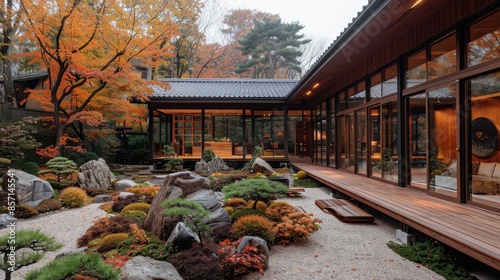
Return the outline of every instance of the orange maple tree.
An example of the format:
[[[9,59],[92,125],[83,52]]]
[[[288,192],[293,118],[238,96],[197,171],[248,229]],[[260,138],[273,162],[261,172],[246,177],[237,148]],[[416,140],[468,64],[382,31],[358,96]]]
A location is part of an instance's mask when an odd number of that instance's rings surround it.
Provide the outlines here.
[[[143,0],[139,1],[117,0],[96,0],[92,1],[76,0],[71,1],[61,0],[31,0],[22,2],[23,11],[25,15],[26,39],[37,42],[38,50],[28,55],[33,55],[33,62],[42,65],[47,69],[49,77],[43,89],[31,90],[29,99],[38,103],[42,109],[52,112],[52,120],[57,134],[55,147],[61,146],[61,138],[70,127],[83,139],[83,124],[90,126],[97,126],[106,119],[131,120],[144,117],[146,108],[130,104],[130,99],[145,100],[152,91],[151,85],[155,81],[142,79],[134,66],[153,66],[159,59],[172,56],[172,48],[168,43],[178,32],[178,24],[174,23],[170,17],[170,11],[176,7],[169,1]]]

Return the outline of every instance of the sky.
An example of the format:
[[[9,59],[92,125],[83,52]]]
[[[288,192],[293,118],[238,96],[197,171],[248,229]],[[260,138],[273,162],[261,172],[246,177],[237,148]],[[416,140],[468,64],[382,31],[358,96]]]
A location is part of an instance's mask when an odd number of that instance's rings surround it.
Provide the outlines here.
[[[351,0],[347,1],[333,0],[221,0],[226,6],[227,10],[242,8],[256,9],[261,11],[275,14],[279,14],[283,22],[289,23],[297,20],[304,28],[302,31],[306,37],[311,39],[322,38],[326,39],[329,45],[337,37],[352,20],[353,17],[357,17],[357,13],[362,10],[363,6],[367,4],[369,0]]]

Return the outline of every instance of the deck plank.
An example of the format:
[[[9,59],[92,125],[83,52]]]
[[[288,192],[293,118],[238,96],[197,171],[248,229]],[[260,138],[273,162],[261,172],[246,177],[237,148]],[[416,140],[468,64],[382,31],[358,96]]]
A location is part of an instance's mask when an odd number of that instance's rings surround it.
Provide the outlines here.
[[[334,189],[405,224],[450,246],[500,271],[500,214],[466,205],[444,200],[415,190],[398,187],[392,184],[357,175],[347,172],[316,164],[299,159],[290,158],[290,162],[294,169],[306,171],[309,176]]]

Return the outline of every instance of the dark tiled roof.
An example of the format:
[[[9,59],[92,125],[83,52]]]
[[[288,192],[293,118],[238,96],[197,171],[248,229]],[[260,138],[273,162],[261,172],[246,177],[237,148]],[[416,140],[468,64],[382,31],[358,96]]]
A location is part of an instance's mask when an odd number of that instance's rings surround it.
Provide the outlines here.
[[[164,81],[169,83],[171,88],[166,91],[155,85],[153,97],[160,98],[220,98],[241,99],[276,98],[286,98],[294,86],[297,84],[298,80],[274,79],[196,79],[191,78],[187,79],[159,79],[159,81]]]

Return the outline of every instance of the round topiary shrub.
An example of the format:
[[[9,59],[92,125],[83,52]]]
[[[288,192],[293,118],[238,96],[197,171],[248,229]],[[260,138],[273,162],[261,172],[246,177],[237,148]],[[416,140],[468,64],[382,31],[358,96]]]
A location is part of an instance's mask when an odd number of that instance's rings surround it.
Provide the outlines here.
[[[93,160],[98,160],[99,158],[99,157],[96,153],[92,152],[86,152],[84,156],[85,160],[85,162],[87,162]]]
[[[302,171],[298,171],[296,175],[297,179],[300,180],[307,178],[307,174],[306,172],[301,170]]]
[[[101,253],[109,251],[117,248],[118,244],[124,241],[128,238],[129,234],[125,233],[113,233],[115,234],[110,234],[105,236],[102,240],[99,241],[97,250]]]
[[[126,206],[126,207],[122,209],[121,213],[124,212],[135,210],[137,211],[141,211],[147,214],[149,212],[151,205],[146,203],[133,203]]]
[[[33,207],[26,205],[19,205],[21,206],[17,206],[15,211],[14,213],[14,217],[17,218],[28,218],[36,215],[39,213]]]
[[[206,149],[208,150],[204,150],[202,154],[202,158],[205,162],[209,163],[208,162],[212,161],[215,157],[216,156],[213,150],[211,149]]]
[[[62,207],[62,202],[56,199],[48,199],[44,200],[36,206],[33,208],[40,213],[44,213],[52,211],[60,210]]]
[[[227,206],[225,207],[226,211],[230,214],[228,215],[232,215],[235,211],[233,207]]]
[[[234,222],[240,218],[241,217],[249,215],[259,215],[265,217],[266,217],[266,214],[262,211],[257,209],[249,208],[244,208],[236,210],[233,214],[230,215],[232,223],[233,222]]]
[[[257,201],[257,205],[255,205],[255,201],[250,201],[246,206],[246,208],[254,208],[263,211],[263,212],[267,210],[267,204],[261,201]]]
[[[245,236],[256,236],[261,238],[265,240],[269,243],[273,243],[275,238],[275,234],[273,231],[273,223],[268,219],[259,215],[249,215],[240,217],[237,221],[233,223],[232,228],[232,232],[235,237],[238,238]]]
[[[140,223],[144,220],[147,215],[145,212],[137,210],[127,210],[129,211],[124,211],[119,214],[122,216],[127,217],[129,218],[136,223]]]
[[[29,161],[22,164],[21,170],[26,172],[32,175],[37,176],[38,176],[38,172],[40,171],[39,165],[34,162]]]
[[[294,206],[293,206],[287,202],[283,201],[277,201],[275,202],[274,202],[269,206],[265,212],[268,216],[275,220],[279,220],[283,217],[291,213],[297,212],[297,211]]]
[[[241,198],[232,198],[224,202],[224,205],[227,206],[235,208],[241,208],[246,207],[246,206],[248,203],[245,199]]]
[[[59,196],[59,198],[61,201],[64,207],[72,208],[76,208],[81,207],[85,204],[85,201],[87,196],[86,192],[82,189],[77,187],[69,187],[62,190],[62,191]]]

